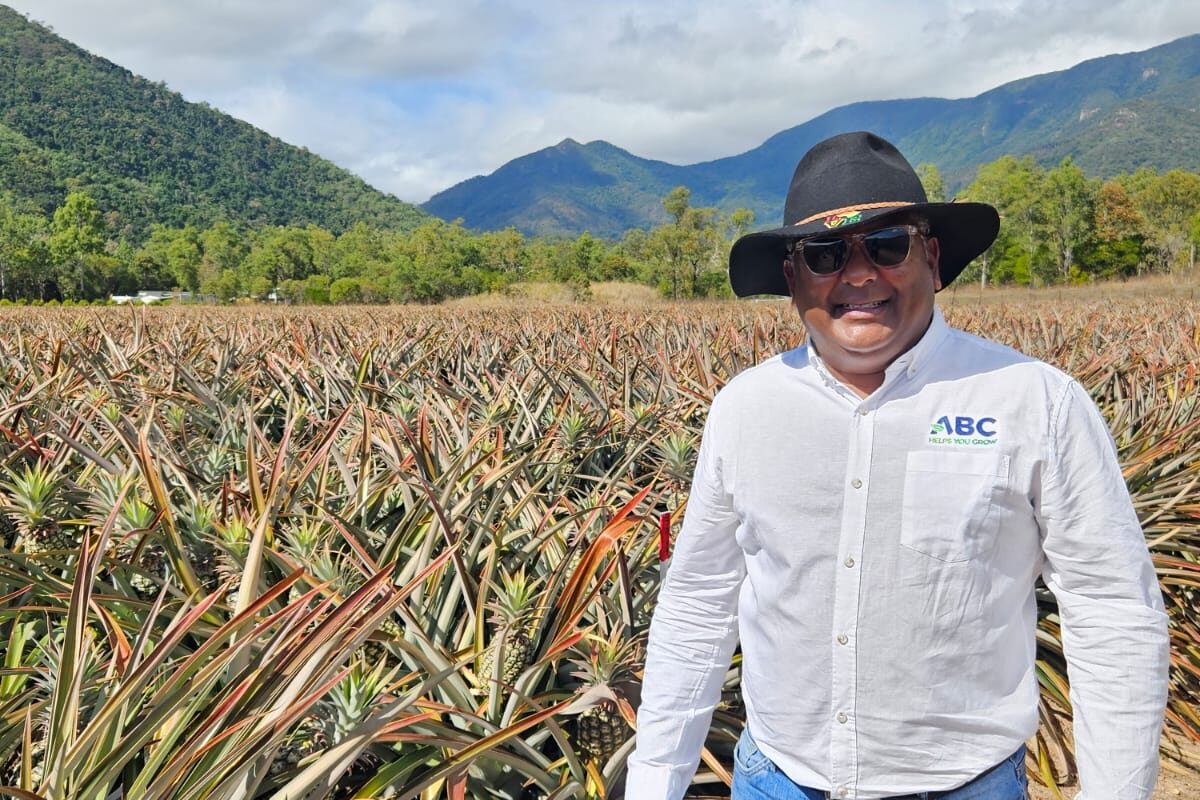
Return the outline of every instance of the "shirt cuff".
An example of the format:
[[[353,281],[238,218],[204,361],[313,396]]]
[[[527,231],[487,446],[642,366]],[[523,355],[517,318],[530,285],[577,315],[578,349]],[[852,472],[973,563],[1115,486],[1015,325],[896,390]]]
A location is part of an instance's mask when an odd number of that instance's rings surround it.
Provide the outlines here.
[[[690,774],[686,777],[681,774],[681,769],[658,765],[630,762],[627,769],[625,800],[680,800],[690,783]]]

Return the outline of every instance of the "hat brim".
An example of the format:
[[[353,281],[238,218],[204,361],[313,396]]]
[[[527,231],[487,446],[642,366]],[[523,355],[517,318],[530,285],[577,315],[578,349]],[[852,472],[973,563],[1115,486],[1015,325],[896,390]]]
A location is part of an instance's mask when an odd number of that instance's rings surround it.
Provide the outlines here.
[[[734,243],[729,256],[729,276],[734,293],[740,297],[768,294],[790,296],[783,271],[788,242],[822,233],[846,233],[895,218],[918,217],[929,221],[931,236],[938,239],[940,250],[939,272],[943,289],[949,285],[971,261],[986,250],[996,238],[999,230],[999,215],[991,205],[981,203],[956,202],[916,204],[864,212],[862,221],[830,232],[820,219],[804,225],[794,225],[745,235]]]

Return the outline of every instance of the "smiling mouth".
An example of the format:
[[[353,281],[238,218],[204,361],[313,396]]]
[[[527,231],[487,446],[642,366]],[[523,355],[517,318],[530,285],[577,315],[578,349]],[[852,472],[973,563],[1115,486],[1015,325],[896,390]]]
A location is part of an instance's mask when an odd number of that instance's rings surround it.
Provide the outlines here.
[[[839,312],[868,311],[879,309],[887,303],[885,299],[876,301],[861,303],[842,303],[835,305],[835,310]]]

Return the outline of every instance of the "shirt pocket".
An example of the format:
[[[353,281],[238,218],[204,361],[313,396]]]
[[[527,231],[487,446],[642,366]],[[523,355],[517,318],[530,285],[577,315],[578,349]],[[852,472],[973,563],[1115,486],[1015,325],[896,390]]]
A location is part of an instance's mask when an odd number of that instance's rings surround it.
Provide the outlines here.
[[[900,541],[903,546],[944,562],[966,561],[989,552],[995,544],[999,516],[992,513],[992,506],[1007,485],[1009,456],[994,452],[912,451],[907,457],[903,497]]]

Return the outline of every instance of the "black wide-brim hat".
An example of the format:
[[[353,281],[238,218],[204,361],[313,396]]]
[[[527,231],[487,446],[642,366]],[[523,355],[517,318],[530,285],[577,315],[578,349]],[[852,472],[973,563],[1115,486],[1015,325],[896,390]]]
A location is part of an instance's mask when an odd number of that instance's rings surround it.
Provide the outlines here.
[[[813,146],[798,163],[786,197],[783,227],[747,234],[736,241],[730,253],[729,274],[734,293],[741,297],[764,294],[790,295],[782,269],[789,242],[822,234],[849,232],[865,226],[912,217],[926,220],[940,247],[939,272],[943,288],[951,283],[968,264],[990,246],[999,231],[999,215],[991,205],[973,202],[930,203],[918,175],[902,154],[888,141],[865,131],[837,135]]]

